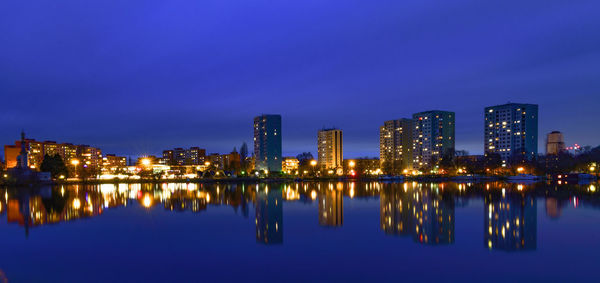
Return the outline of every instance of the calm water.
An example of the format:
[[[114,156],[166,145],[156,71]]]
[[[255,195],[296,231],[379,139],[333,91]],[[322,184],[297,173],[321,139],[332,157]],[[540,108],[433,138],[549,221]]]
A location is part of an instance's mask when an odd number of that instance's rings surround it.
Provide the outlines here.
[[[0,188],[0,271],[0,282],[47,281],[71,282],[92,281],[335,281],[393,281],[408,280],[431,281],[520,281],[539,280],[562,281],[597,281],[600,255],[600,186],[596,183],[580,185],[550,184],[524,185],[500,183],[464,184],[448,183],[313,183],[267,184],[133,184],[47,187],[30,191]]]

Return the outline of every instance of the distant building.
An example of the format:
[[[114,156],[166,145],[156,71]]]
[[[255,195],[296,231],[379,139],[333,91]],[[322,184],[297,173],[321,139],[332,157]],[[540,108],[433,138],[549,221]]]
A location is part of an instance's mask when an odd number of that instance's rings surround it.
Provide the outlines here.
[[[201,165],[205,163],[206,155],[206,150],[198,147],[192,147],[188,149],[181,148],[177,148],[168,150],[164,150],[162,155],[161,162],[167,165],[177,166],[188,165]]]
[[[20,147],[19,155],[16,157],[16,161],[12,162],[16,165],[7,169],[8,177],[13,180],[17,184],[28,184],[44,182],[48,182],[51,180],[51,176],[50,172],[40,172],[32,170],[33,169],[39,170],[39,168],[29,164],[29,154],[24,131],[21,134],[21,139],[19,143]]]
[[[255,165],[255,170],[263,170],[279,172],[281,171],[282,162],[282,149],[281,126],[281,115],[262,115],[254,118],[254,143]]]
[[[380,157],[381,167],[390,167],[394,172],[412,169],[413,158],[412,154],[413,146],[413,137],[414,121],[411,119],[399,119],[395,120],[385,121],[383,126],[380,127]]]
[[[455,113],[453,112],[434,110],[413,114],[414,125],[413,140],[413,167],[418,168],[429,168],[434,166],[445,156],[453,156],[455,148]]]
[[[557,131],[553,131],[547,135],[546,144],[546,154],[549,155],[557,155],[566,151],[566,148],[563,135],[561,132]]]
[[[538,155],[538,105],[532,104],[525,104],[509,103],[509,104],[487,107],[485,108],[484,151],[486,155],[496,153],[500,155],[505,165],[511,161],[531,160]]]
[[[343,162],[343,168],[345,173],[349,173],[352,169],[356,174],[360,175],[367,174],[372,174],[376,172],[380,169],[380,160],[377,158],[358,158],[356,159],[345,159]]]
[[[342,167],[343,155],[343,135],[341,130],[337,129],[323,129],[318,132],[318,167],[326,169],[336,169]]]
[[[225,165],[223,155],[216,153],[212,153],[208,155],[207,155],[205,161],[206,159],[206,162],[219,169],[223,169]]]
[[[234,171],[239,169],[241,165],[241,158],[240,154],[236,151],[235,150],[231,152],[232,153],[222,155],[223,164],[223,168],[226,170],[230,171]]]
[[[283,158],[282,167],[282,171],[287,173],[289,174],[294,173],[294,172],[299,170],[299,160],[295,157],[285,157]]]
[[[115,154],[107,154],[103,156],[102,167],[104,169],[110,170],[114,170],[118,168],[123,168],[127,166],[127,158],[114,155]]]
[[[71,160],[78,159],[84,166],[95,168],[99,168],[102,164],[102,151],[98,148],[92,147],[88,145],[76,145],[69,143],[62,143],[60,144],[54,141],[46,141],[42,142],[31,139],[25,139],[22,141],[16,141],[14,145],[5,145],[5,156],[7,168],[12,168],[17,167],[17,157],[20,152],[21,144],[24,144],[28,158],[27,162],[29,167],[33,169],[39,169],[43,160],[45,155],[51,155],[49,156],[59,155],[67,165]]]
[[[100,167],[102,163],[102,152],[100,149],[86,145],[81,145],[77,147],[77,155],[84,166],[96,168]],[[64,161],[68,159],[63,158]]]

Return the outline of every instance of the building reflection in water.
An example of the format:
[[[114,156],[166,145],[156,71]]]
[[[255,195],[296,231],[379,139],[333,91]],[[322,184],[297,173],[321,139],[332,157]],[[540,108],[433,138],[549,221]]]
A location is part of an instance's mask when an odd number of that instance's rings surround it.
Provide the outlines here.
[[[256,193],[256,202],[255,206],[256,212],[256,216],[255,220],[256,224],[256,238],[257,242],[267,244],[279,244],[283,243],[283,203],[282,190],[277,188],[273,189],[268,188],[271,186],[264,184],[259,184]]]
[[[18,189],[11,193],[12,197],[8,197],[9,193],[8,190],[4,191],[7,205],[7,223],[17,223],[25,228],[26,235],[29,235],[29,228],[42,225],[70,221],[75,219],[91,217],[101,214],[104,208],[103,204],[105,199],[100,193],[96,193],[92,191],[80,190],[77,186],[75,190],[66,191],[64,187],[59,190],[54,190],[50,187],[42,187],[31,189]],[[113,201],[113,205],[120,202]]]
[[[562,208],[565,204],[566,203],[562,201],[557,198],[553,197],[547,197],[545,201],[545,203],[546,215],[552,219],[559,219],[562,213]]]
[[[318,205],[319,219],[319,223],[321,226],[338,227],[343,226],[343,183],[338,183],[334,189],[333,184],[329,184],[328,188],[319,193]]]
[[[507,251],[535,250],[537,245],[537,205],[534,196],[520,192],[514,192],[503,188],[499,190],[490,191],[485,197],[484,210],[484,242],[488,249]]]
[[[415,230],[412,203],[412,187],[410,192],[407,191],[408,184],[404,183],[404,189],[398,188],[390,184],[386,184],[380,194],[380,220],[381,228],[386,234],[402,236],[411,236]]]
[[[453,244],[455,239],[455,221],[454,217],[455,213],[455,206],[453,196],[441,189],[439,184],[414,184],[403,183],[403,187],[393,186],[387,186],[381,191],[380,202],[380,219],[381,229],[387,234],[403,236],[407,236],[411,235],[416,242],[430,245]]]
[[[472,184],[436,183],[325,182],[307,182],[279,184],[195,184],[189,183],[72,185],[32,189],[0,188],[0,215],[7,218],[7,222],[24,226],[26,235],[34,227],[101,215],[106,209],[131,205],[145,209],[162,209],[166,211],[202,213],[208,209],[220,206],[229,207],[248,219],[250,212],[250,204],[255,203],[256,242],[268,244],[283,243],[283,202],[317,205],[319,226],[340,227],[344,225],[344,196],[355,199],[380,201],[380,227],[386,234],[408,237],[419,243],[430,245],[452,244],[455,240],[455,209],[474,199],[484,203],[484,243],[487,248],[511,251],[536,249],[537,223],[536,197],[545,199],[545,211],[549,218],[558,219],[566,206],[576,208],[580,206],[598,209],[600,205],[600,195],[597,191],[597,184],[584,185],[552,186],[546,184],[524,185],[496,182]]]

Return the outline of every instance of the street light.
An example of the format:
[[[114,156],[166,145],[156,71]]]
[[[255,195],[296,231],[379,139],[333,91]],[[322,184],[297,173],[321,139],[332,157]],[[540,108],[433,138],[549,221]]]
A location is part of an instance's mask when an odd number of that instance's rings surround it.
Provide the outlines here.
[[[80,163],[81,162],[77,159],[72,159],[71,162],[72,166],[73,164],[73,168],[75,176],[76,177],[78,177],[77,170],[78,172],[77,167]]]
[[[314,167],[315,166],[317,165],[317,161],[315,160],[311,160],[310,165]]]
[[[142,165],[146,166],[150,166],[151,164],[151,160],[148,158],[143,158],[141,161]]]

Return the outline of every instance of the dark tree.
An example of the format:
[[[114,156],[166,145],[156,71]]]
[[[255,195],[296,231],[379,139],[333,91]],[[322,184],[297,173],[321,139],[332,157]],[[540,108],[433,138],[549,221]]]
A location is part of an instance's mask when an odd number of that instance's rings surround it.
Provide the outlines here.
[[[490,153],[485,155],[484,160],[484,164],[485,168],[490,170],[492,171],[497,169],[501,167],[502,165],[502,159],[500,154],[496,153]]]
[[[309,165],[310,161],[315,159],[314,158],[313,155],[309,152],[304,152],[296,156],[297,160],[298,159],[301,166],[305,165]]]
[[[50,172],[52,177],[52,178],[56,178],[60,176],[61,175],[68,176],[68,170],[64,162],[60,156],[59,155],[55,155],[51,156],[46,154],[44,158],[40,167],[40,170],[44,172]]]
[[[242,146],[241,144],[239,155],[240,153],[240,170],[247,171],[250,166],[249,162],[248,161],[248,147],[246,143],[247,142],[243,142]]]
[[[248,147],[246,143],[247,142],[243,142],[242,146],[241,144],[239,155],[240,153],[241,160],[245,160],[248,156]]]
[[[454,157],[455,153],[454,150],[450,149],[447,149],[443,154],[438,165],[439,165],[440,168],[447,170],[451,169],[455,167]]]

